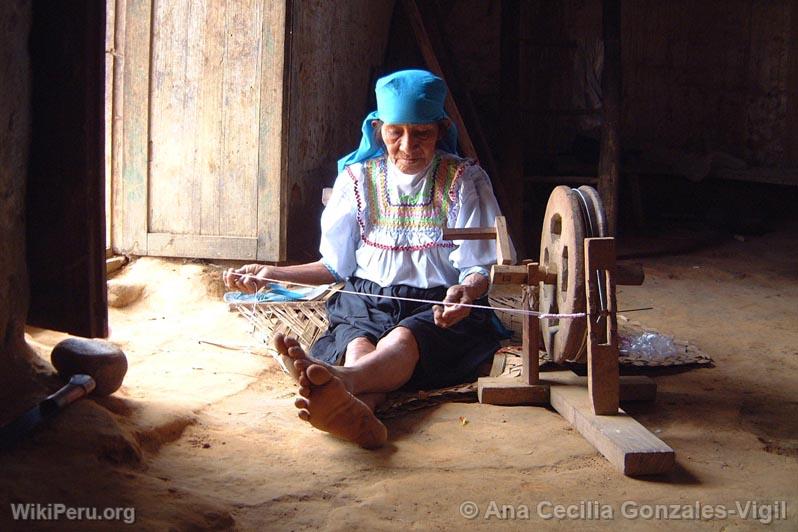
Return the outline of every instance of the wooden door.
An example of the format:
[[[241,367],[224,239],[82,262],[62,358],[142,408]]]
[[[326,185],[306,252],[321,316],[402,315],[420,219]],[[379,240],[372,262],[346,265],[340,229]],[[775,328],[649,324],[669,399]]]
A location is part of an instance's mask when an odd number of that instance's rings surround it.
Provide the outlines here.
[[[222,2],[207,0],[124,0],[116,12],[115,46],[118,51],[114,81],[114,134],[112,243],[115,251],[146,255],[278,261],[285,260],[286,226],[283,150],[283,86],[286,3],[272,0],[241,0]]]

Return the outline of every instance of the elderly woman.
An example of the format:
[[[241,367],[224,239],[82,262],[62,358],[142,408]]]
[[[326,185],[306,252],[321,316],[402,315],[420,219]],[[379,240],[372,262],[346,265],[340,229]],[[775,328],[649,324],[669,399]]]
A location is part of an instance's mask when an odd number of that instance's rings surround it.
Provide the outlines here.
[[[275,338],[277,350],[293,359],[300,385],[297,401],[300,417],[316,427],[368,447],[378,447],[386,441],[387,429],[372,413],[388,392],[404,387],[427,389],[450,385],[475,378],[479,367],[490,359],[499,346],[496,321],[491,312],[456,305],[484,301],[489,285],[489,267],[496,262],[495,243],[488,241],[447,241],[442,238],[442,229],[492,226],[500,213],[487,175],[475,162],[456,156],[456,129],[444,112],[445,83],[427,71],[405,70],[383,77],[376,83],[377,110],[365,117],[359,149],[339,161],[339,174],[321,220],[321,261],[288,267],[250,265],[224,273],[227,286],[251,292],[268,283],[264,279],[316,284],[346,280],[346,290],[364,295],[338,294],[328,304],[329,329],[306,354],[293,338]],[[448,304],[438,305],[378,297],[383,296],[441,301]]]

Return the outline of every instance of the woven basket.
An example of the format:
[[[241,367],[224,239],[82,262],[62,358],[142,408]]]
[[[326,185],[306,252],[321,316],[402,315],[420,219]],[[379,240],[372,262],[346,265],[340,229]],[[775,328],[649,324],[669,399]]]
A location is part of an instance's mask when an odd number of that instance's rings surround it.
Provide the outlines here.
[[[264,344],[269,350],[273,350],[272,345],[272,339],[277,333],[295,337],[303,348],[307,349],[327,330],[328,326],[326,311],[326,301],[344,284],[340,283],[318,299],[310,301],[268,302],[255,304],[247,303],[242,304],[236,303],[230,305],[231,309],[237,311],[249,321],[254,326],[253,333],[259,342]]]

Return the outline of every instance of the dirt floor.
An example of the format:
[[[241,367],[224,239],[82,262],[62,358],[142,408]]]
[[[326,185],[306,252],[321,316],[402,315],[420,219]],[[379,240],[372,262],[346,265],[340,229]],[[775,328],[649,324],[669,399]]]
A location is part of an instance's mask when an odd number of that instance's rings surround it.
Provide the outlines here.
[[[445,404],[389,420],[390,443],[380,451],[365,451],[310,428],[297,418],[293,404],[294,385],[270,358],[249,351],[256,346],[244,321],[219,301],[223,288],[214,265],[178,260],[139,259],[128,266],[111,283],[141,288],[140,298],[126,306],[110,309],[111,339],[125,351],[131,365],[123,388],[112,398],[78,402],[14,451],[0,454],[0,499],[13,503],[61,504],[71,507],[134,508],[136,529],[427,530],[493,526],[508,529],[542,525],[553,527],[743,530],[762,528],[774,501],[785,501],[787,519],[775,519],[768,527],[777,530],[798,529],[798,254],[798,227],[760,237],[731,239],[689,254],[642,259],[648,276],[644,286],[619,289],[620,308],[655,307],[633,317],[661,331],[695,343],[712,357],[716,366],[680,372],[653,372],[659,389],[655,404],[629,406],[626,410],[676,450],[677,466],[668,476],[644,479],[623,477],[552,409],[529,407],[499,407],[476,404]],[[0,506],[0,529],[122,529],[129,512],[113,523],[94,521],[11,522],[11,506]],[[62,334],[32,329],[27,340],[45,360]],[[744,510],[749,517],[689,519],[696,505]],[[645,519],[654,504],[669,505],[672,519]],[[480,515],[466,520],[469,502],[475,503]],[[32,395],[20,399],[19,409],[36,401]],[[203,341],[240,348],[230,350]],[[125,296],[113,287],[113,298]]]

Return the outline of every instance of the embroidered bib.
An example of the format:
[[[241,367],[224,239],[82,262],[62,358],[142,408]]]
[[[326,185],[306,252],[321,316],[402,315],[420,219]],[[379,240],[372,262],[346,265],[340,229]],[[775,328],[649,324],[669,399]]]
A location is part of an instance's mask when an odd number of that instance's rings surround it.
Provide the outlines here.
[[[430,171],[419,191],[414,194],[400,194],[389,187],[387,160],[385,155],[362,162],[364,179],[361,185],[347,166],[348,173],[352,179],[357,206],[357,218],[362,242],[366,245],[394,251],[411,251],[437,247],[454,248],[453,242],[442,240],[442,231],[457,208],[457,185],[464,170],[474,162],[436,154],[431,164]]]

